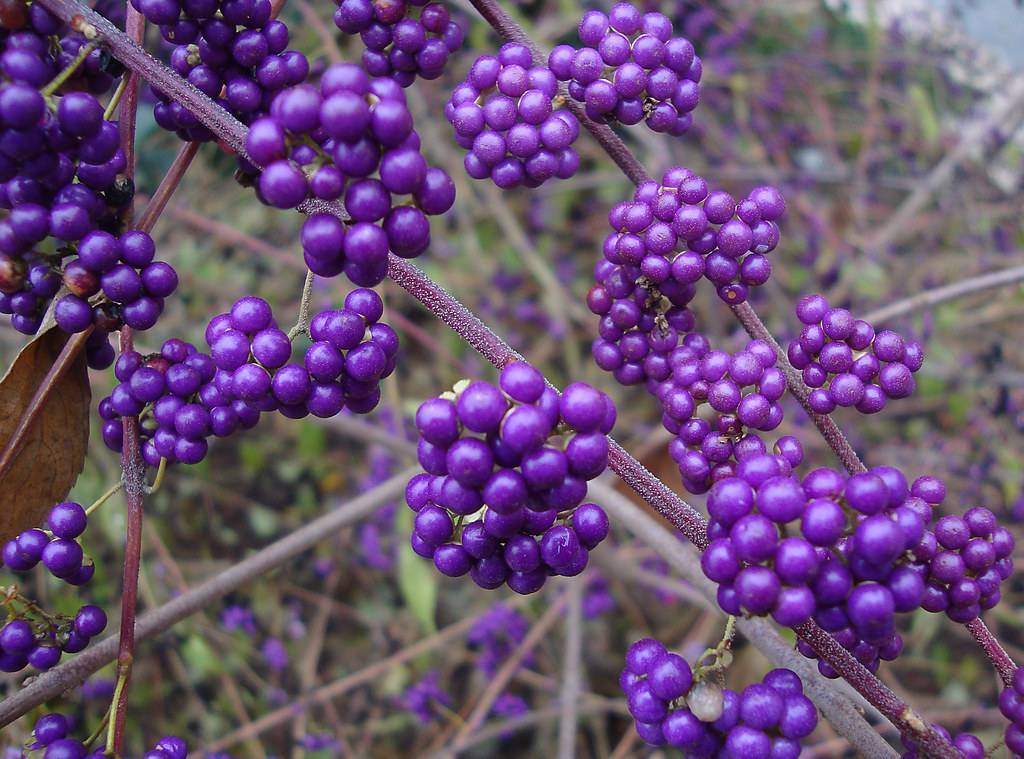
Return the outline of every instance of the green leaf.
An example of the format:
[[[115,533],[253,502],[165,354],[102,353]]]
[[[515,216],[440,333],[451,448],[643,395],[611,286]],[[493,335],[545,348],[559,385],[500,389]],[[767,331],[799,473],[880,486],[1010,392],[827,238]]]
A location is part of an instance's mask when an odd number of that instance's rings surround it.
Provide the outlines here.
[[[298,455],[302,460],[316,459],[320,458],[327,448],[327,437],[326,428],[322,425],[304,424],[299,426]]]
[[[250,504],[247,509],[247,514],[250,525],[253,530],[259,537],[267,539],[276,534],[278,530],[278,515],[273,511],[267,508]]]
[[[438,577],[431,563],[414,553],[408,541],[402,540],[398,561],[398,582],[401,595],[406,605],[423,627],[424,632],[428,634],[436,631],[435,613],[438,590]],[[409,509],[399,509],[399,534],[406,535],[411,533],[413,517]]]
[[[198,635],[190,635],[184,642],[181,653],[184,661],[188,661],[190,672],[198,679],[218,674],[224,672],[223,659]]]
[[[913,109],[917,116],[922,135],[926,143],[931,144],[938,140],[940,133],[939,123],[929,95],[920,84],[914,83],[909,86],[909,93]]]

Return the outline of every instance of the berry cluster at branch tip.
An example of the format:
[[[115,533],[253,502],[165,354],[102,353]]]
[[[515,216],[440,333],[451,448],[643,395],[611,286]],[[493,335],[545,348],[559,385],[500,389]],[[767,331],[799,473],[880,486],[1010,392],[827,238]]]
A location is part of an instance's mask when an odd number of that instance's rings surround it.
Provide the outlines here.
[[[452,392],[424,402],[417,411],[418,459],[425,472],[412,478],[406,490],[407,503],[416,513],[411,541],[415,552],[432,560],[441,573],[454,577],[469,573],[476,584],[491,590],[504,584],[524,595],[541,589],[549,575],[576,576],[587,566],[589,553],[609,534],[609,521],[601,506],[584,502],[588,483],[608,467],[608,442],[606,436],[615,422],[615,410],[608,396],[584,383],[573,383],[560,394],[546,385],[543,376],[527,363],[518,360],[501,370],[499,387],[483,381],[461,381]]]

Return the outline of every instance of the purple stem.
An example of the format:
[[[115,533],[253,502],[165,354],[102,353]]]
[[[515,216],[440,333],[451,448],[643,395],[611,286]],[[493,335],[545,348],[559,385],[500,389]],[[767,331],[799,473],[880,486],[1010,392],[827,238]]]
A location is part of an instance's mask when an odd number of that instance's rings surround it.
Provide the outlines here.
[[[181,102],[202,123],[231,147],[244,155],[246,128],[221,107],[146,52],[103,17],[73,0],[38,0],[42,5],[90,38],[102,41],[118,60],[169,96]],[[812,621],[800,627],[800,634],[816,652],[902,731],[912,734],[929,755],[943,759],[959,759],[960,753],[940,734],[924,722],[886,686]],[[467,308],[410,263],[391,254],[389,258],[389,276],[496,366],[500,367],[521,357]],[[706,523],[701,515],[612,440],[609,465],[634,490],[699,548],[706,545]],[[518,40],[527,40],[526,35],[502,9],[489,0],[472,0],[492,24],[501,23],[507,30],[518,30]],[[612,134],[618,154],[611,155],[621,167],[631,166],[637,173],[633,181],[643,181],[647,176],[622,142]],[[596,126],[591,131],[605,144],[601,135],[608,129]],[[319,210],[323,204],[311,203],[308,208]]]
[[[123,417],[123,447],[121,459],[122,477],[126,501],[126,528],[117,670],[118,681],[123,683],[113,707],[114,732],[112,749],[116,755],[122,755],[126,725],[129,690],[134,658],[138,584],[141,564],[141,539],[143,516],[144,479],[145,467],[141,454],[140,427],[138,415]],[[140,75],[136,72],[130,71],[125,74],[128,78],[119,113],[119,142],[127,160],[126,176],[135,178],[135,139]],[[126,33],[131,39],[141,43],[145,30],[145,18],[130,3],[126,2]],[[120,330],[119,347],[122,354],[133,350],[133,331],[126,325]],[[124,222],[130,219],[130,209]]]
[[[827,414],[819,414],[813,411],[808,401],[810,390],[804,382],[801,373],[791,365],[785,352],[749,303],[745,302],[730,307],[750,337],[767,342],[776,353],[778,365],[786,376],[787,387],[813,421],[827,443],[850,474],[860,473],[866,471],[865,466],[834,420]]]

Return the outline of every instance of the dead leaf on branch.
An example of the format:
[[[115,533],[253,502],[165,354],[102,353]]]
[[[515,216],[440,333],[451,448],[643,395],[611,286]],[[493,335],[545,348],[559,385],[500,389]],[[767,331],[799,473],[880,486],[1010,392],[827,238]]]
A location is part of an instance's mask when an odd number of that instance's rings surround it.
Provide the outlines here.
[[[56,382],[26,432],[20,448],[0,472],[0,545],[24,530],[41,524],[50,507],[67,495],[83,468],[89,435],[89,415],[91,396],[85,352],[80,349],[63,374]],[[4,450],[30,407],[33,398],[57,360],[69,338],[61,329],[49,328],[24,347],[0,381],[0,451]]]

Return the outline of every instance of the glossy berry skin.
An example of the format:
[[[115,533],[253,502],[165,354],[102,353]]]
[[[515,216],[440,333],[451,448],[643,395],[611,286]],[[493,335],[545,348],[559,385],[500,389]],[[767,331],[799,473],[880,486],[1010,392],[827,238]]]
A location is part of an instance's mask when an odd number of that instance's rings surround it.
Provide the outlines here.
[[[416,552],[433,559],[438,570],[450,577],[468,573],[479,586],[491,589],[506,583],[515,593],[526,594],[540,590],[549,575],[577,576],[586,567],[589,553],[608,535],[610,525],[604,510],[594,503],[583,503],[589,481],[607,468],[608,445],[604,436],[614,422],[614,409],[606,395],[578,382],[560,397],[531,365],[521,361],[504,366],[497,387],[482,381],[458,383],[453,392],[423,402],[414,417],[421,437],[417,447],[419,462],[426,472],[411,479],[406,492],[408,504],[416,513],[411,541]],[[452,525],[457,518],[462,525],[461,535],[452,536]]]
[[[618,3],[607,15],[597,10],[586,11],[579,24],[580,49],[560,44],[550,54],[547,65],[559,80],[567,81],[569,95],[583,104],[589,118],[599,122],[611,121],[631,125],[643,120],[654,131],[677,137],[688,131],[692,123],[691,113],[698,104],[701,63],[689,41],[682,37],[673,37],[672,25],[668,18],[657,12],[642,15],[628,3]]]
[[[797,302],[796,315],[803,325],[799,337],[789,343],[787,352],[793,366],[802,371],[805,382],[814,389],[810,403],[817,413],[829,413],[836,407],[854,407],[862,413],[873,414],[882,411],[889,400],[907,397],[915,391],[915,381],[913,375],[923,364],[923,350],[920,345],[889,330],[876,331],[871,324],[854,318],[846,309],[829,307],[828,301],[820,294],[805,295]]]
[[[749,685],[740,693],[722,689],[711,681],[696,683],[687,662],[654,639],[644,639],[632,644],[626,655],[626,667],[619,680],[640,737],[651,745],[668,745],[689,755],[726,755],[720,751],[730,751],[729,756],[776,756],[772,753],[774,743],[793,741],[799,753],[799,740],[812,733],[817,724],[817,713],[812,703],[803,694],[799,678],[789,670],[779,669],[768,672],[763,681]]]
[[[785,390],[785,377],[775,365],[775,353],[763,340],[750,341],[744,350],[731,354],[710,349],[710,343],[701,335],[692,333],[668,353],[668,369],[657,382],[648,381],[648,388],[661,402],[663,411],[662,424],[677,437],[669,447],[669,455],[677,464],[685,487],[695,493],[704,493],[721,479],[729,479],[741,461],[767,452],[760,433],[773,431],[784,418],[780,400]],[[782,483],[774,494],[768,488],[761,496],[761,509],[766,516],[786,522],[793,518],[794,510],[802,508],[803,499],[791,495],[793,488]],[[803,458],[802,447],[795,437],[783,436],[776,443],[781,468],[789,469],[800,464]]]
[[[850,476],[828,469],[816,469],[801,478],[793,474],[791,462],[780,454],[745,453],[731,474],[712,484],[707,501],[710,541],[700,563],[706,576],[719,584],[718,599],[725,612],[772,616],[779,625],[796,626],[812,618],[869,668],[898,655],[903,641],[895,630],[896,615],[917,610],[946,611],[956,598],[958,617],[977,612],[982,584],[990,603],[998,599],[998,573],[976,582],[977,571],[966,578],[964,559],[935,540],[937,533],[951,546],[968,546],[970,522],[978,532],[994,536],[994,521],[982,510],[972,510],[968,518],[945,517],[931,533],[932,510],[945,493],[937,478],[921,477],[912,484],[894,467],[879,467]],[[990,542],[976,537],[969,558],[978,569],[991,567],[997,553]],[[838,676],[828,665],[819,661],[819,670],[827,677]],[[814,651],[800,642],[797,649],[814,659]],[[707,362],[702,369],[713,376],[717,370]],[[914,493],[926,495],[933,503]]]
[[[939,519],[933,527],[922,536],[921,544],[933,546],[932,550],[921,552],[922,578],[925,583],[921,604],[927,611],[938,612],[943,611],[954,621],[962,624],[972,621],[984,610],[995,606],[1001,598],[1000,589],[1001,582],[1010,576],[1013,569],[1012,553],[1015,542],[1012,534],[1006,527],[998,527],[994,513],[983,507],[972,507],[962,516],[948,515]]]
[[[465,32],[459,22],[452,19],[446,6],[440,3],[406,3],[386,5],[372,3],[368,0],[341,0],[334,15],[334,21],[339,30],[348,34],[360,36],[366,48],[362,55],[363,67],[373,76],[389,77],[402,86],[407,87],[418,77],[435,80],[442,74],[449,57],[461,47]]]
[[[300,236],[305,264],[316,276],[333,277],[343,273],[361,288],[376,286],[387,274],[388,251],[406,259],[424,253],[430,242],[429,216],[446,212],[454,203],[455,185],[442,169],[429,166],[420,151],[420,142],[402,91],[391,79],[373,79],[355,64],[340,63],[329,66],[317,85],[299,84],[282,89],[271,101],[269,112],[254,121],[247,137],[247,149],[254,159],[264,164],[257,181],[261,200],[277,208],[295,208],[307,199],[340,203],[352,223],[346,227],[333,213],[315,212],[306,217]],[[321,165],[314,170],[309,163],[316,157]]]
[[[445,107],[445,115],[454,128],[456,142],[468,151],[464,163],[467,173],[475,179],[489,179],[504,190],[519,186],[536,187],[553,178],[567,179],[574,174],[579,164],[579,157],[571,146],[579,135],[580,128],[575,116],[563,109],[553,109],[553,99],[557,94],[557,81],[547,68],[532,66],[532,54],[528,48],[518,43],[506,43],[496,56],[481,56],[471,67],[467,79],[455,89]]]
[[[85,511],[80,504],[72,502],[65,502],[56,505],[51,511],[47,519],[47,526],[56,537],[72,540],[76,538],[84,532],[87,524],[87,517]]]
[[[142,427],[143,459],[152,467],[162,461],[197,464],[209,453],[209,436],[226,437],[255,425],[263,412],[278,411],[290,418],[334,416],[345,409],[362,415],[373,410],[380,401],[380,382],[394,371],[399,347],[397,335],[383,320],[383,302],[375,291],[358,287],[347,294],[343,308],[320,311],[310,321],[311,344],[298,362],[290,363],[292,344],[287,334],[277,327],[270,304],[254,295],[239,299],[227,313],[215,316],[205,330],[209,354],[175,338],[164,342],[159,360],[151,359],[146,366],[140,353],[123,354],[116,377],[122,381],[101,404],[104,442],[114,450],[121,450],[120,417],[150,409],[157,428]]]

